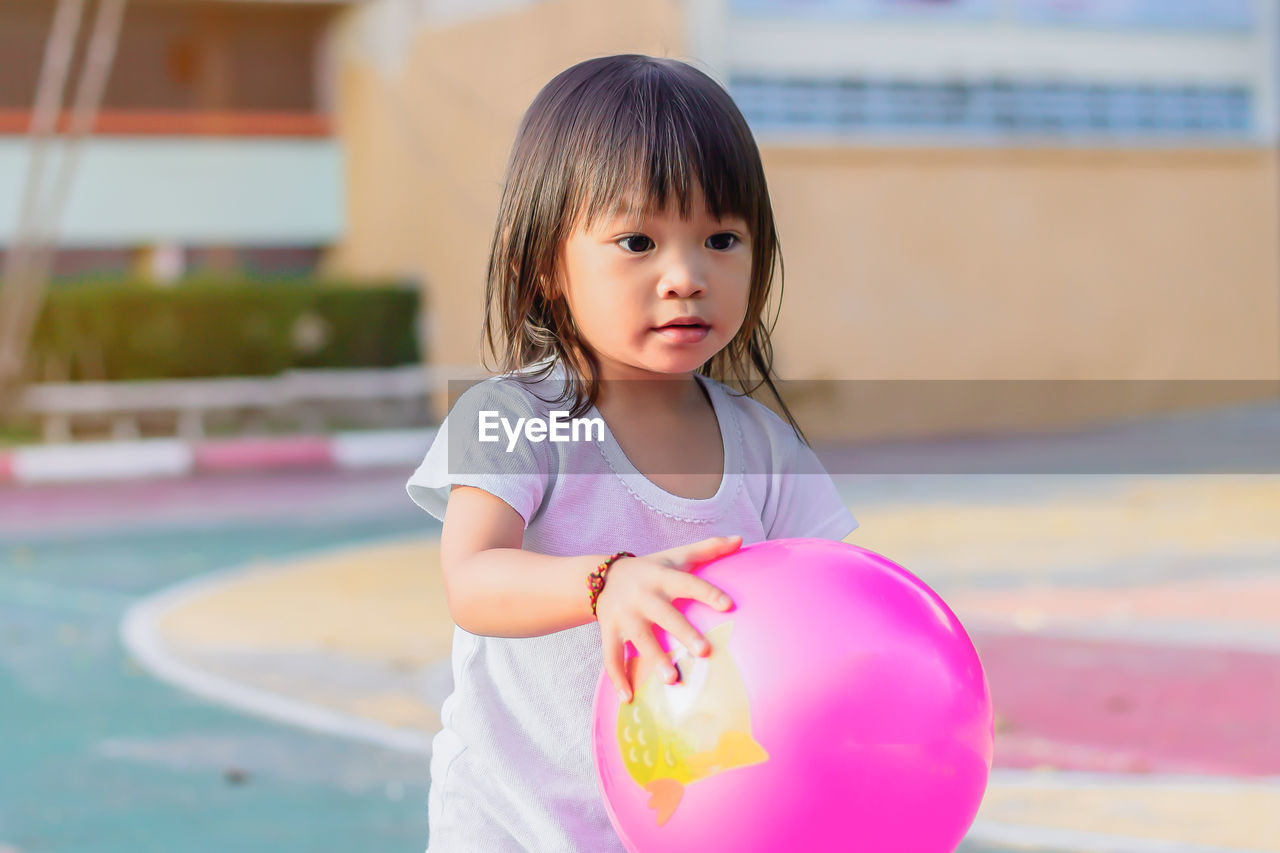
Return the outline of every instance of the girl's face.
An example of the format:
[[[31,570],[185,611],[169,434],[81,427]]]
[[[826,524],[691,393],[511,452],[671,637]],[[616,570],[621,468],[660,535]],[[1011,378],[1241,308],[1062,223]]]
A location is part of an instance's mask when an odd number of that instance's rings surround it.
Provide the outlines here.
[[[639,379],[690,373],[730,343],[746,317],[752,269],[752,249],[746,221],[736,216],[716,221],[707,210],[701,190],[695,182],[691,221],[682,220],[673,202],[659,215],[632,217],[624,214],[610,220],[600,219],[589,232],[579,225],[562,248],[560,287],[580,336],[598,357],[602,379]],[[671,322],[682,319],[691,325],[670,328]]]

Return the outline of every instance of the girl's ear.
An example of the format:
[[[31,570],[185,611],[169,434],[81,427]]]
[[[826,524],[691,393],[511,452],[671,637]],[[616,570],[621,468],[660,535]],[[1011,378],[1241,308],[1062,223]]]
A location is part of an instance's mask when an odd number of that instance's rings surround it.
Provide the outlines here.
[[[559,285],[559,268],[557,264],[557,268],[549,275],[544,274],[540,274],[537,279],[537,284],[540,294],[549,302],[553,302],[563,297]]]

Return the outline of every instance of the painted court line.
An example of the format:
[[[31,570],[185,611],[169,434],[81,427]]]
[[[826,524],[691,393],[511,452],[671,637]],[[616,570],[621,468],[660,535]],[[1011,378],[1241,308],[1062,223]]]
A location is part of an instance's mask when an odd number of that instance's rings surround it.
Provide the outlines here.
[[[1016,624],[1016,618],[998,619],[984,615],[964,618],[962,623],[969,635],[1031,636],[1048,639],[1107,641],[1173,648],[1220,651],[1235,651],[1280,654],[1280,633],[1215,624],[1185,625],[1166,623],[1122,625],[1093,625],[1081,624],[1023,627]]]
[[[215,702],[233,707],[253,714],[313,731],[365,741],[409,753],[429,755],[432,736],[420,731],[396,727],[350,715],[222,678],[190,665],[169,651],[157,627],[164,614],[170,610],[238,580],[272,573],[296,571],[310,559],[332,556],[390,542],[421,538],[416,535],[411,537],[400,536],[293,555],[286,562],[237,566],[205,574],[165,589],[134,604],[124,615],[120,631],[122,643],[142,667],[158,678]]]
[[[1068,788],[1081,789],[1119,788],[1138,786],[1171,790],[1215,790],[1227,792],[1249,790],[1280,790],[1280,776],[1245,778],[1235,778],[1189,774],[1114,774],[1085,771],[1055,771],[1051,773],[1031,770],[997,769],[991,772],[990,781],[1001,786],[1037,790]]]

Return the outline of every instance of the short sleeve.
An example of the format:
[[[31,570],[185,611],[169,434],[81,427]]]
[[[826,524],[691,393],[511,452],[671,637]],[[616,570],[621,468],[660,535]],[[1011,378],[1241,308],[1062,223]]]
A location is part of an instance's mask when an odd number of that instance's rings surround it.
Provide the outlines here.
[[[860,525],[843,502],[834,484],[814,452],[797,437],[773,473],[772,498],[764,519],[767,539],[796,538],[816,538],[840,541]]]
[[[550,454],[546,442],[531,440],[521,427],[531,418],[539,417],[528,394],[520,390],[518,381],[502,378],[493,378],[477,383],[461,395],[445,418],[423,460],[406,484],[406,492],[416,504],[436,518],[443,521],[450,491],[455,484],[483,489],[507,503],[523,518],[526,529],[542,504],[550,479]]]

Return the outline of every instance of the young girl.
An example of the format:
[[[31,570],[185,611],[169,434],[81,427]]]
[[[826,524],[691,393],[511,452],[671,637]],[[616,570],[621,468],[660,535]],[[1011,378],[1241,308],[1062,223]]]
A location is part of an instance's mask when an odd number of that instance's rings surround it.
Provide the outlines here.
[[[652,634],[658,624],[699,656],[708,646],[671,602],[685,597],[722,610],[733,606],[719,590],[688,571],[745,543],[788,537],[844,538],[857,526],[776,391],[765,311],[778,246],[760,157],[745,121],[726,92],[702,71],[670,59],[625,55],[588,60],[560,73],[538,94],[522,121],[512,153],[489,261],[485,337],[501,361],[501,374],[472,386],[454,405],[406,490],[417,504],[443,521],[442,569],[455,631],[452,656],[454,690],[442,707],[443,728],[433,740],[429,802],[430,852],[621,851],[598,790],[590,743],[592,701],[602,669],[627,702],[637,680],[623,665],[626,642],[670,684],[680,677]],[[766,384],[790,423],[723,381]]]

